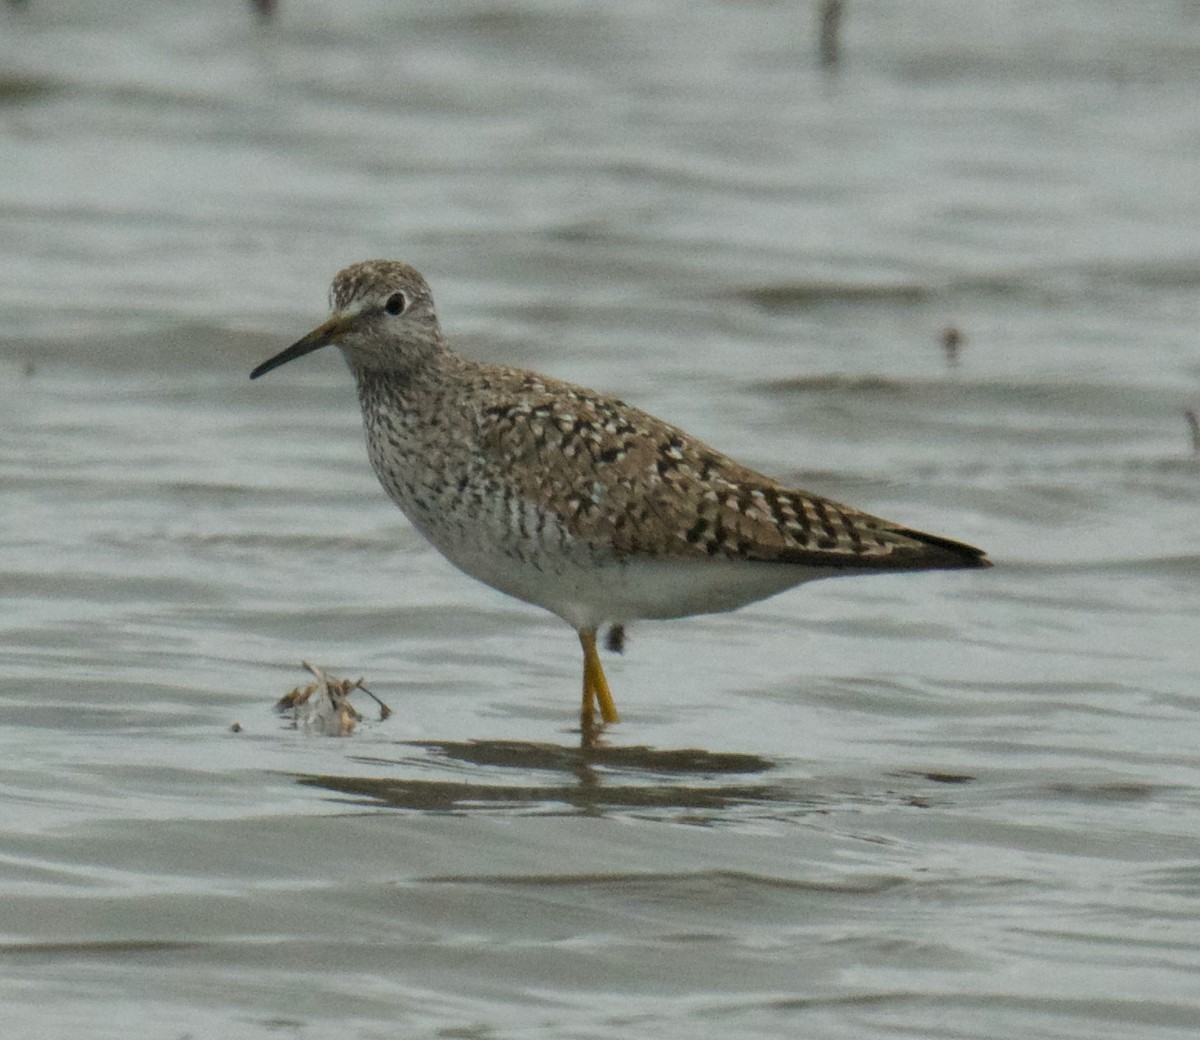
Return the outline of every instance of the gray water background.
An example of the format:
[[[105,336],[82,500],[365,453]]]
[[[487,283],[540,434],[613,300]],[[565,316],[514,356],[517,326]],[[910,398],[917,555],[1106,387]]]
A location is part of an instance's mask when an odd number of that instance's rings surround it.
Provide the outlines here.
[[[1200,470],[1182,413],[1200,406],[1200,5],[1195,0],[847,3],[841,64],[821,68],[812,6],[775,0],[286,1],[271,25],[235,2],[36,0],[0,9],[0,999],[5,1037],[882,1038],[1180,1038],[1200,1035]],[[371,256],[405,258],[429,277],[450,339],[472,356],[526,365],[621,395],[781,479],[989,549],[995,570],[822,582],[731,615],[632,627],[626,655],[606,660],[624,720],[593,759],[575,752],[579,660],[569,628],[462,577],[424,546],[376,485],[365,459],[351,379],[332,350],[250,383],[248,370],[324,318],[326,285],[342,264]],[[397,712],[340,740],[289,730],[270,705],[302,678],[302,657],[369,683]],[[937,339],[951,325],[966,337],[959,365],[947,366]]]

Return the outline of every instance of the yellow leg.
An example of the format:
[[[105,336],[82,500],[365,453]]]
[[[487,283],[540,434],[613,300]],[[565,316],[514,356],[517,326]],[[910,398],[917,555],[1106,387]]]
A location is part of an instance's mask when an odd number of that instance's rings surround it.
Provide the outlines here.
[[[586,644],[584,644],[584,661],[582,687],[581,726],[585,741],[589,741],[595,725],[595,697],[594,688],[591,682],[587,660]],[[584,643],[584,637],[581,631],[579,640]]]
[[[580,630],[578,634],[584,655],[583,670],[583,695],[581,716],[585,730],[593,724],[595,707],[598,702],[601,718],[605,724],[615,723],[619,721],[619,716],[608,685],[596,647],[595,630]]]

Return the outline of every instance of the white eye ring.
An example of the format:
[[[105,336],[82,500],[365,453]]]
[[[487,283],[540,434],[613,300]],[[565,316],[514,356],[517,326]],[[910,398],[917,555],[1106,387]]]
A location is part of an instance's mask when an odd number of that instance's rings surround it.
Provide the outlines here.
[[[408,299],[403,292],[395,292],[388,297],[384,305],[385,312],[393,316],[397,316],[402,314],[407,310],[409,303]]]

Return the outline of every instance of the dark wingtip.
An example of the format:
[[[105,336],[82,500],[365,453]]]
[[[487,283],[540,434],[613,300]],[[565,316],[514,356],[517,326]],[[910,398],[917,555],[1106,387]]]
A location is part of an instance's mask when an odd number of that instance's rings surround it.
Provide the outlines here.
[[[961,568],[989,568],[995,564],[987,557],[986,551],[970,545],[950,539],[911,529],[900,529],[898,533],[920,542],[929,547],[927,567],[934,568],[956,569]]]

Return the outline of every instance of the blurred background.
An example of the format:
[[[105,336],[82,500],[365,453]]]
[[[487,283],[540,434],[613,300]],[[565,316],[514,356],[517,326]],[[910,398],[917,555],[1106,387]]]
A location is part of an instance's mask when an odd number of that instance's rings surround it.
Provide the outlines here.
[[[1200,354],[1200,4],[1193,0],[1023,2],[706,0],[388,0],[240,2],[30,0],[0,5],[0,997],[10,1037],[744,1037],[1191,1038],[1200,1019],[1200,772],[1197,768],[1200,582]],[[578,645],[566,625],[461,577],[415,536],[369,472],[351,378],[331,351],[250,384],[248,370],[323,320],[332,275],[369,256],[408,260],[431,281],[446,334],[464,354],[538,369],[621,396],[780,479],[989,550],[995,570],[818,583],[732,615],[632,627],[625,655],[605,662],[624,720],[595,757],[577,753]],[[367,682],[396,712],[339,740],[290,729],[271,704],[304,678],[302,658]]]

